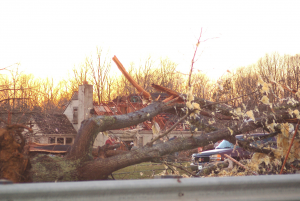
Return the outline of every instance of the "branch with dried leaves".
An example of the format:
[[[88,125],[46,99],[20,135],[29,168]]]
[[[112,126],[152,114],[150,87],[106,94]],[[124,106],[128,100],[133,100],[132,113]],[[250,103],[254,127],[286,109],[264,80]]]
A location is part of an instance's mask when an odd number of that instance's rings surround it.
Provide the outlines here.
[[[181,166],[177,166],[173,164],[166,162],[163,163],[169,167],[172,166],[180,169],[184,171],[192,176],[197,177],[199,177],[199,175],[192,173],[194,172],[189,171],[185,168],[184,168]]]
[[[191,112],[189,112],[182,117],[173,125],[165,132],[162,134],[156,137],[148,143],[147,142],[147,146],[152,146],[153,143],[159,139],[165,136],[171,132],[171,131],[175,129],[177,125],[188,117]]]
[[[249,93],[238,97],[232,98],[228,100],[224,101],[216,102],[201,106],[205,108],[211,106],[223,103],[227,103],[240,98],[251,95],[252,94],[258,92],[258,90],[256,90],[254,91]]]

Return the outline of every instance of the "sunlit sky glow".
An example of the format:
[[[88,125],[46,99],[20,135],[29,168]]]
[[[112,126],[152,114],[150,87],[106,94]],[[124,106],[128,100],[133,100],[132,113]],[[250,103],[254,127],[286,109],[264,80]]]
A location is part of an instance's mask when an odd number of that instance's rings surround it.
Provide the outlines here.
[[[150,55],[155,59],[166,56],[179,65],[179,70],[185,73],[189,69],[196,42],[202,26],[203,30],[202,40],[218,37],[201,44],[195,68],[202,71],[215,78],[221,75],[229,69],[254,63],[267,53],[278,52],[282,54],[293,54],[300,53],[300,21],[300,1],[265,1],[261,0],[241,1],[204,1],[200,0],[190,1],[171,1],[155,0],[147,1],[135,0],[105,1],[101,0],[67,1],[60,0],[26,1],[1,0],[0,5],[0,69],[20,61],[20,69],[28,73],[32,73],[38,77],[44,77],[49,76],[58,79],[65,77],[67,72],[84,61],[85,57],[95,52],[97,46],[102,47],[118,57],[126,68],[131,61],[136,63]],[[113,71],[117,71],[114,63]]]

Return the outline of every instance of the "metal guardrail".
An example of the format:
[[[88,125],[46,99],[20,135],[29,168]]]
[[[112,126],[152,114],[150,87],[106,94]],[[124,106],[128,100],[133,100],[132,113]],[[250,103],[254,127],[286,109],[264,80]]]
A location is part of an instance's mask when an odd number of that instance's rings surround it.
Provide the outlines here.
[[[300,174],[293,175],[250,176],[242,177],[205,178],[167,179],[131,180],[98,181],[78,182],[45,183],[13,184],[0,185],[0,200],[32,200],[70,200],[74,201],[81,200],[87,200],[91,201],[96,200],[107,200],[111,201],[118,200],[128,200],[132,201],[139,200],[153,200],[157,201],[162,200],[208,200],[212,201],[217,200],[225,201],[240,200],[296,200],[300,200]]]

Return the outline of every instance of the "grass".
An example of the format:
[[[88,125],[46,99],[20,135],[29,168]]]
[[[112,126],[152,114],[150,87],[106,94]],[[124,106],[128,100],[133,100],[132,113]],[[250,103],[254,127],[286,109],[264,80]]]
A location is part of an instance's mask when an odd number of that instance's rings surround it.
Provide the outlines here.
[[[168,167],[161,163],[144,162],[146,163],[144,163],[138,164],[126,167],[117,171],[113,172],[113,177],[117,180],[141,179],[149,179],[153,178],[154,175],[157,175],[161,173],[167,169],[168,174],[172,174],[172,172]],[[177,166],[183,165],[181,166],[183,167],[189,171],[192,171],[189,167],[189,162],[185,162],[183,163],[172,163]],[[181,176],[183,174],[189,175],[184,171],[177,168],[173,168],[177,170]],[[110,178],[112,178],[111,175]]]

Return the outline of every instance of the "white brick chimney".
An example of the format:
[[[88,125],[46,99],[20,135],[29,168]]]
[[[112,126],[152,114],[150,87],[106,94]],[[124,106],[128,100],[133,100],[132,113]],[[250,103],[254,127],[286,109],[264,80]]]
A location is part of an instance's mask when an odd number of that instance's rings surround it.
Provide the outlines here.
[[[83,85],[79,85],[78,96],[78,129],[80,128],[81,124],[82,121],[88,119],[90,116],[90,109],[94,108],[93,107],[93,85],[89,85],[87,81],[85,81],[84,80]]]

